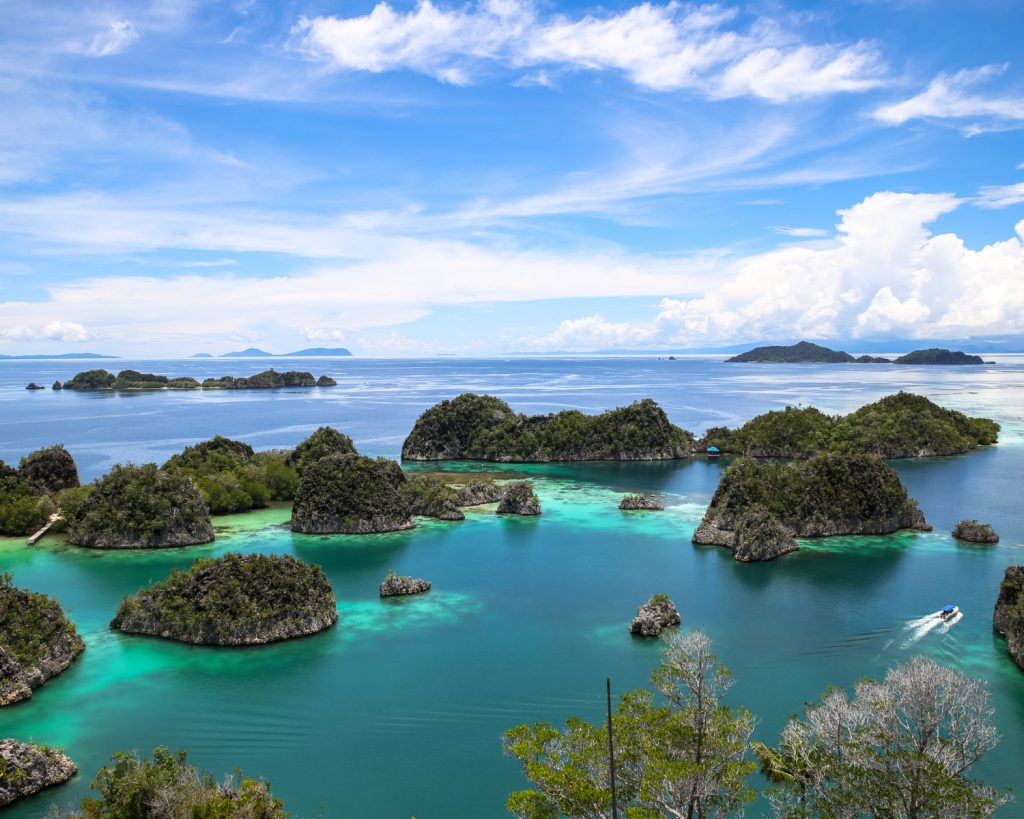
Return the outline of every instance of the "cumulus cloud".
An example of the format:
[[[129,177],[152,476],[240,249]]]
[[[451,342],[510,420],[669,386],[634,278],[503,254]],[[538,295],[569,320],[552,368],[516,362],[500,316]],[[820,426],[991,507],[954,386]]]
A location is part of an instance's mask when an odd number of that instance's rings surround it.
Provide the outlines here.
[[[305,328],[302,334],[307,340],[332,341],[345,341],[346,336],[344,332],[338,329],[312,328]]]
[[[69,321],[52,321],[40,326],[13,325],[5,326],[0,326],[0,339],[16,341],[43,341],[82,342],[95,340],[100,337],[93,333],[80,323]]]
[[[135,26],[129,19],[111,21],[107,28],[97,33],[86,50],[86,55],[94,57],[106,57],[120,53],[140,36]]]
[[[714,98],[752,96],[775,102],[845,92],[863,91],[881,84],[884,67],[876,48],[869,44],[807,44],[769,20],[759,20],[746,29],[734,24],[738,12],[717,6],[685,6],[674,1],[663,5],[646,2],[612,14],[574,18],[559,14],[543,16],[529,0],[483,0],[473,7],[446,8],[421,0],[414,9],[404,13],[381,1],[366,16],[302,18],[292,31],[294,47],[337,70],[383,71],[412,70],[452,84],[466,84],[494,65],[512,69],[616,70],[640,87],[657,91],[697,89]],[[544,84],[552,83],[549,74],[542,71],[525,75]]]
[[[889,125],[901,125],[911,120],[920,118],[937,119],[977,119],[982,121],[969,123],[968,132],[975,133],[988,129],[984,121],[1011,123],[1024,121],[1024,97],[992,95],[973,92],[975,86],[1004,73],[1009,66],[1002,64],[962,70],[952,75],[941,74],[933,80],[925,91],[904,101],[879,107],[873,113],[874,119]]]
[[[654,328],[627,322],[609,322],[600,313],[586,317],[562,321],[554,331],[542,337],[522,336],[507,336],[501,341],[509,349],[518,351],[569,350],[597,350],[624,347],[644,347],[656,339]]]

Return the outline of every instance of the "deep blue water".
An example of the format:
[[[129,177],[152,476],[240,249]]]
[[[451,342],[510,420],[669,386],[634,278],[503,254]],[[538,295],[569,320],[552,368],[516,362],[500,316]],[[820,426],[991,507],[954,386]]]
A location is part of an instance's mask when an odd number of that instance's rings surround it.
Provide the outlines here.
[[[263,448],[292,446],[323,423],[350,433],[362,452],[395,456],[418,413],[437,401],[468,390],[498,394],[520,411],[603,410],[647,396],[657,399],[674,422],[697,432],[711,425],[735,424],[769,409],[801,403],[840,413],[899,389],[912,389],[950,407],[993,417],[1005,426],[1000,445],[962,457],[894,463],[936,530],[877,538],[837,538],[768,564],[740,565],[723,549],[694,549],[689,538],[714,490],[723,462],[496,467],[535,479],[545,514],[538,520],[505,520],[483,510],[454,525],[427,521],[412,531],[375,537],[295,536],[283,526],[287,508],[218,519],[218,540],[213,546],[138,554],[94,553],[47,541],[35,548],[0,538],[0,570],[12,571],[18,585],[55,595],[69,608],[89,646],[80,661],[25,704],[0,710],[0,734],[62,745],[83,769],[73,783],[10,809],[11,817],[40,816],[52,801],[77,801],[100,765],[117,749],[185,746],[199,765],[220,775],[237,767],[270,778],[290,809],[306,817],[499,817],[509,791],[523,785],[516,765],[501,755],[500,732],[523,721],[600,718],[604,678],[611,675],[617,692],[644,684],[657,658],[657,644],[632,639],[624,629],[636,607],[654,592],[668,592],[680,607],[685,627],[705,629],[737,680],[729,699],[759,715],[757,738],[771,742],[789,716],[832,684],[846,686],[921,652],[990,682],[1004,740],[977,772],[1001,786],[1024,786],[1024,679],[991,629],[992,608],[1004,567],[1024,562],[1024,498],[1018,487],[1024,466],[1024,358],[1004,357],[993,367],[950,367],[726,365],[715,359],[310,360],[306,361],[0,362],[0,458],[12,462],[37,447],[63,441],[89,480],[119,462],[161,461],[184,446],[219,433]],[[111,633],[106,625],[122,596],[201,556],[237,549],[289,553],[323,565],[339,599],[340,625],[313,638],[248,651],[199,648]],[[336,388],[265,392],[101,394],[26,392],[27,381],[49,384],[95,365],[195,376],[251,374],[271,365],[336,377]],[[431,579],[435,588],[424,597],[392,604],[377,599],[376,585],[389,568]],[[960,516],[993,522],[1003,541],[990,549],[958,545],[947,533]],[[905,624],[949,601],[960,603],[966,619],[947,633],[914,634]],[[625,515],[614,508],[621,493],[644,489],[662,494],[669,505],[663,514]],[[1018,803],[999,815],[1024,816]]]

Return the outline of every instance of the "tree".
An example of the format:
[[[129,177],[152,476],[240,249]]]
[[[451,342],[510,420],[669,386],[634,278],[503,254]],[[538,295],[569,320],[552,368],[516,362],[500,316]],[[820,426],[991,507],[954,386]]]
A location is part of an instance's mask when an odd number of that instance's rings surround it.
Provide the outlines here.
[[[702,632],[667,636],[661,665],[651,674],[655,691],[641,690],[625,693],[611,722],[616,743],[617,805],[630,819],[653,817],[719,817],[739,814],[753,796],[745,781],[756,767],[746,757],[754,721],[746,710],[726,708],[720,701],[730,686],[731,674],[710,651],[710,640]],[[561,731],[546,723],[519,726],[504,734],[505,752],[519,760],[534,789],[512,793],[506,806],[515,816],[543,819],[560,815],[568,817],[611,817],[611,799],[607,745],[607,724],[594,726],[574,716]]]
[[[764,773],[779,786],[773,797],[778,815],[785,817],[925,817],[986,817],[1008,801],[1007,795],[968,776],[969,769],[998,743],[987,684],[921,657],[889,670],[883,681],[865,680],[857,683],[852,701],[843,690],[828,690],[819,704],[806,706],[803,721],[794,717],[785,728],[778,749],[755,743],[754,750]]]

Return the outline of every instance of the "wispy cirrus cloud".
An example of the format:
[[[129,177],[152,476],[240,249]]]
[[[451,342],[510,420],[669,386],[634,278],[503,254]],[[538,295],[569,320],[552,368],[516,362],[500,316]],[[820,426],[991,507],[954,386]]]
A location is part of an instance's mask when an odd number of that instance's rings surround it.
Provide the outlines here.
[[[977,206],[987,209],[999,209],[1024,202],[1024,182],[998,186],[983,186],[973,201]]]
[[[106,29],[97,33],[85,52],[89,57],[107,57],[121,52],[139,37],[139,33],[134,24],[129,19],[113,20]]]
[[[547,68],[568,71],[618,71],[636,86],[653,91],[695,90],[710,98],[755,97],[777,103],[844,92],[863,91],[881,85],[886,67],[876,47],[865,42],[811,44],[767,18],[745,26],[738,23],[738,9],[716,6],[642,3],[613,14],[572,17],[560,14],[545,16],[528,0],[485,0],[476,6],[453,8],[422,0],[409,12],[396,11],[388,2],[380,2],[366,15],[354,17],[321,16],[301,19],[292,30],[294,47],[333,69],[373,72],[412,70],[455,85],[466,84],[497,68],[508,70]]]

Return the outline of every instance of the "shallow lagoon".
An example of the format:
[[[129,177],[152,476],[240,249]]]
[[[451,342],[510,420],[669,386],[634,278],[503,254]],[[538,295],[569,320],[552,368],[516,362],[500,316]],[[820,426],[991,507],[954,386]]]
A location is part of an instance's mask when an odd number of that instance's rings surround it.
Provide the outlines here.
[[[352,433],[362,451],[393,455],[421,408],[465,389],[489,390],[530,412],[575,405],[593,411],[649,394],[663,404],[674,421],[695,430],[798,401],[843,412],[905,385],[948,405],[991,415],[1004,424],[1004,444],[962,457],[895,464],[937,532],[832,539],[770,564],[740,565],[724,549],[695,549],[688,541],[717,482],[723,462],[496,467],[535,479],[544,510],[541,519],[497,519],[491,506],[472,511],[462,523],[424,522],[413,531],[368,537],[294,535],[283,526],[286,507],[217,519],[218,539],[212,546],[138,554],[87,552],[50,541],[30,550],[19,541],[0,542],[0,566],[25,587],[56,595],[70,610],[89,646],[81,660],[27,703],[0,711],[0,734],[62,745],[83,769],[74,782],[8,810],[13,817],[40,816],[52,800],[77,801],[113,749],[185,746],[199,766],[221,774],[238,766],[271,779],[290,810],[304,816],[502,816],[506,794],[522,784],[516,765],[501,755],[499,734],[518,722],[600,716],[605,675],[618,691],[643,684],[657,659],[657,644],[630,638],[625,628],[637,605],[654,592],[668,592],[679,605],[685,626],[706,629],[737,681],[730,698],[759,715],[758,738],[772,741],[788,716],[830,684],[847,685],[921,652],[991,682],[1004,740],[978,773],[1003,786],[1024,784],[1024,678],[991,630],[991,610],[1004,567],[1024,560],[1024,500],[1016,487],[1024,467],[1021,427],[1024,365],[1011,357],[985,368],[736,367],[706,360],[290,362],[340,379],[338,392],[103,396],[23,392],[27,380],[40,380],[40,361],[0,364],[0,455],[10,461],[39,445],[64,440],[90,478],[116,460],[162,459],[185,444],[219,432],[244,438],[258,447],[293,444],[322,422]],[[112,633],[106,626],[120,598],[199,557],[233,550],[285,552],[322,564],[339,597],[340,625],[320,635],[274,646],[246,649],[210,649]],[[431,579],[435,589],[421,598],[381,602],[375,588],[389,568]],[[992,521],[1003,539],[994,549],[958,545],[947,533],[962,515]],[[905,623],[949,601],[959,602],[967,616],[951,631],[916,635]],[[622,513],[615,507],[620,494],[637,490],[658,491],[669,504],[664,513]],[[256,372],[264,362],[160,362],[167,373]],[[47,363],[48,382],[85,368],[81,363]],[[999,815],[1024,815],[1019,803]]]

